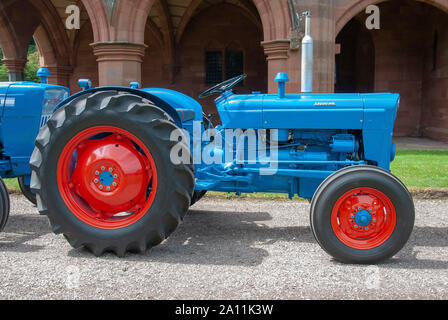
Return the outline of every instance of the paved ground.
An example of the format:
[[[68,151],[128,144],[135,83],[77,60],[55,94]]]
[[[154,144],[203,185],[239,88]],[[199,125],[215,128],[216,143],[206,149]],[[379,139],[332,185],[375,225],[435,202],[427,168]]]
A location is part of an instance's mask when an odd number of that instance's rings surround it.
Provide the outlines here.
[[[409,243],[396,257],[384,264],[373,266],[344,265],[334,261],[321,250],[314,240],[308,222],[309,203],[305,202],[206,199],[194,206],[184,224],[170,239],[145,255],[130,255],[122,259],[109,255],[97,259],[83,250],[73,250],[61,236],[56,236],[51,233],[45,217],[38,216],[35,208],[18,195],[12,195],[12,215],[4,233],[0,234],[0,299],[9,299],[234,299],[353,299],[448,299],[448,201],[416,201],[416,227]]]
[[[396,137],[392,140],[397,146],[398,149],[415,150],[448,150],[448,143],[446,143],[426,138],[403,137]]]

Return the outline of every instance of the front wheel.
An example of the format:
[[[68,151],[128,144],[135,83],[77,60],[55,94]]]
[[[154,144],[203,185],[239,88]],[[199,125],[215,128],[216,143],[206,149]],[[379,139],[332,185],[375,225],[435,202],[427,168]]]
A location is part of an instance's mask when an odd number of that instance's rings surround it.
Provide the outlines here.
[[[31,190],[30,186],[25,183],[25,177],[23,176],[19,177],[18,176],[18,181],[19,187],[22,193],[32,204],[36,205],[36,197],[34,193]]]
[[[203,190],[205,191],[195,191],[193,194],[191,201],[191,206],[192,206],[199,201],[206,195],[207,191]]]
[[[311,225],[314,236],[323,249],[337,260],[348,263],[374,264],[391,257],[403,248],[410,236],[414,223],[414,206],[412,198],[405,186],[394,176],[388,172],[379,168],[370,166],[355,166],[340,170],[329,177],[323,182],[314,195],[311,205]]]
[[[1,232],[4,228],[7,222],[9,217],[10,207],[10,200],[8,191],[6,186],[2,178],[0,178],[0,230]]]

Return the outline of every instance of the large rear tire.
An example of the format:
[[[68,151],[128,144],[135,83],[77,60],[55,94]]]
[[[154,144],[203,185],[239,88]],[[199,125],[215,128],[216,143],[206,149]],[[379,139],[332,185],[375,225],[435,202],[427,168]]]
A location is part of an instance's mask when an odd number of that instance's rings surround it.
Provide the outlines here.
[[[325,180],[320,186],[316,192],[311,203],[311,227],[316,240],[325,251],[339,261],[346,263],[373,264],[380,262],[393,256],[403,248],[409,238],[414,226],[414,205],[411,195],[404,185],[397,178],[387,171],[373,166],[353,166],[336,172]]]
[[[178,143],[170,140],[172,131],[178,129],[166,113],[151,102],[138,96],[114,91],[102,91],[77,97],[56,112],[39,134],[31,160],[32,176],[31,187],[36,196],[39,212],[48,217],[55,233],[63,235],[75,249],[83,246],[98,256],[109,250],[122,257],[128,251],[141,253],[165,240],[177,227],[188,211],[194,187],[194,178],[192,164],[174,164],[170,158],[171,148]],[[191,153],[185,145],[181,152]]]
[[[5,227],[9,217],[10,207],[10,200],[8,191],[6,186],[2,178],[0,178],[0,231],[3,231],[4,227]]]

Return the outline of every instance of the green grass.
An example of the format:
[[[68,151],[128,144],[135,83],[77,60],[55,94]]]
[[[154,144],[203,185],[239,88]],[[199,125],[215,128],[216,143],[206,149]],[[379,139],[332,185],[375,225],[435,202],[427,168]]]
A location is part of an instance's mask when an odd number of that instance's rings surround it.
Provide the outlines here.
[[[405,183],[407,187],[426,188],[448,188],[448,151],[425,151],[403,150],[398,150],[396,158],[392,165],[392,173]],[[288,199],[287,194],[263,193],[256,194],[243,194],[242,197],[250,199],[251,198],[271,200],[279,200]],[[209,192],[207,196],[218,197],[225,197],[229,199],[236,198],[236,194],[231,194],[219,192]],[[17,179],[5,179],[6,186],[12,190],[20,190],[18,184]],[[294,199],[301,199],[296,196]]]
[[[448,151],[430,151],[398,150],[396,159],[392,163],[391,172],[404,182],[406,186],[410,187],[429,188],[448,188]]]
[[[8,189],[18,191],[20,190],[18,182],[16,178],[12,179],[4,179],[4,181]]]

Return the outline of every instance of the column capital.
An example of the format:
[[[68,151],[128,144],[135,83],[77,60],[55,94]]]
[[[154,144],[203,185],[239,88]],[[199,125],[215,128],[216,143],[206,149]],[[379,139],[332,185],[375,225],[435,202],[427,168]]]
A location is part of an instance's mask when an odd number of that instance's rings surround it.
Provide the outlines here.
[[[148,46],[142,43],[118,42],[99,42],[90,44],[93,49],[94,55],[98,57],[96,62],[128,61],[142,63],[144,58],[146,49]]]
[[[141,66],[145,55],[146,45],[142,43],[118,42],[99,42],[91,44],[93,52],[97,58],[99,77],[99,86],[128,86],[130,82],[141,82]]]
[[[27,59],[3,59],[3,61],[9,73],[23,73],[26,65],[28,61]]]
[[[289,58],[290,43],[290,39],[281,39],[277,40],[268,41],[260,42],[264,49],[265,55],[267,56],[267,60],[285,60]]]

